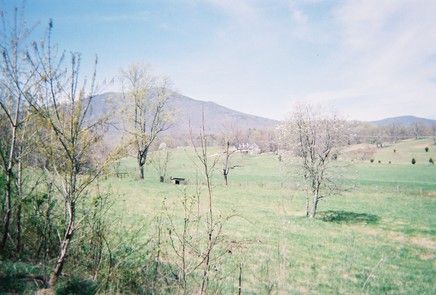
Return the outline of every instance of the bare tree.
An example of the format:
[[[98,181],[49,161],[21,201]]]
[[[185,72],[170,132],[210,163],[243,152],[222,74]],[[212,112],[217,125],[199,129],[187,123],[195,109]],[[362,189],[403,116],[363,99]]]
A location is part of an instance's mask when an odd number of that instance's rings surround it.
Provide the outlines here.
[[[150,160],[152,167],[156,170],[159,175],[159,181],[164,183],[166,178],[168,165],[171,157],[171,153],[166,146],[162,145],[161,145],[158,150],[154,151]]]
[[[424,128],[421,123],[417,122],[415,122],[411,125],[410,129],[411,128],[412,133],[416,140],[417,139],[423,135],[423,130]]]
[[[39,45],[35,45],[33,51],[28,55],[28,59],[36,73],[37,91],[35,95],[24,93],[29,104],[47,128],[46,151],[49,163],[48,170],[53,175],[53,184],[63,199],[65,208],[65,227],[55,265],[50,275],[49,285],[54,286],[62,272],[77,225],[77,215],[76,208],[79,200],[88,196],[91,185],[104,171],[111,159],[111,156],[94,157],[90,155],[100,155],[99,150],[103,132],[105,128],[106,117],[91,119],[92,103],[97,88],[95,83],[96,73],[95,69],[90,79],[79,80],[80,54],[72,52],[68,63],[65,57],[65,53],[59,53],[56,47],[51,44],[52,21],[50,21],[48,32],[45,41]]]
[[[395,143],[399,140],[400,132],[400,127],[397,123],[393,122],[388,127],[387,132],[391,140],[391,142]]]
[[[304,179],[305,186],[312,196],[306,195],[306,216],[313,218],[316,214],[319,201],[324,198],[339,191],[339,184],[337,180],[337,170],[334,164],[337,160],[341,147],[346,143],[344,122],[340,120],[334,115],[327,115],[315,110],[311,105],[300,105],[297,106],[290,119],[281,126],[281,134],[285,144],[291,149],[298,162],[298,174]]]
[[[208,236],[206,249],[203,255],[203,273],[200,294],[204,294],[207,292],[209,281],[209,277],[211,258],[213,250],[216,245],[216,238],[221,234],[222,224],[219,224],[218,228],[214,221],[213,208],[212,174],[219,159],[219,157],[217,157],[210,159],[208,151],[208,137],[206,133],[205,125],[204,108],[202,111],[202,124],[199,139],[200,140],[199,147],[195,142],[191,133],[191,142],[194,148],[195,154],[199,161],[206,184],[207,188],[208,204],[208,209],[209,213],[207,216],[207,236]]]
[[[168,111],[167,104],[170,93],[169,89],[170,85],[169,80],[165,78],[158,78],[151,75],[145,66],[137,64],[132,64],[127,70],[122,71],[123,95],[125,106],[123,110],[124,128],[129,137],[129,141],[135,150],[137,160],[139,169],[139,175],[140,179],[144,179],[144,168],[150,148],[160,133],[166,130],[170,127],[170,112]]]
[[[26,140],[24,133],[26,123],[29,117],[28,107],[22,94],[31,91],[31,83],[34,72],[28,65],[25,58],[27,50],[27,39],[31,31],[26,25],[23,13],[24,9],[15,8],[13,12],[12,21],[10,22],[2,11],[1,15],[0,48],[1,52],[0,73],[0,117],[8,123],[1,127],[6,129],[2,132],[0,139],[0,165],[4,172],[6,177],[5,205],[6,207],[2,227],[2,235],[0,243],[0,250],[3,250],[6,245],[8,237],[10,233],[10,226],[12,217],[13,201],[13,192],[19,199],[23,182],[21,171],[22,171],[22,153],[24,144]],[[20,238],[17,246],[20,250]],[[18,229],[20,229],[20,224],[18,219]]]
[[[204,184],[208,201],[204,213],[200,213],[200,183],[197,183],[194,194],[188,194],[188,188],[184,188],[183,195],[180,201],[183,207],[183,222],[178,221],[178,214],[175,216],[169,211],[169,207],[164,203],[165,208],[169,242],[169,252],[176,267],[178,284],[181,290],[180,294],[208,294],[211,288],[210,283],[220,273],[218,269],[224,258],[239,244],[234,241],[226,241],[223,229],[226,222],[235,215],[224,216],[220,213],[216,214],[214,209],[212,176],[216,166],[221,158],[219,154],[210,155],[208,150],[209,138],[205,131],[204,112],[202,118],[202,125],[199,136],[194,138],[191,130],[191,141],[194,148],[196,158],[194,162],[204,178]],[[181,207],[177,206],[177,213]],[[210,270],[215,266],[215,271]]]
[[[226,140],[224,154],[223,176],[225,181],[225,184],[227,187],[228,183],[228,177],[230,170],[235,168],[239,166],[240,165],[232,165],[231,163],[231,159],[235,152],[237,152],[237,149],[235,148],[232,149],[229,140]]]

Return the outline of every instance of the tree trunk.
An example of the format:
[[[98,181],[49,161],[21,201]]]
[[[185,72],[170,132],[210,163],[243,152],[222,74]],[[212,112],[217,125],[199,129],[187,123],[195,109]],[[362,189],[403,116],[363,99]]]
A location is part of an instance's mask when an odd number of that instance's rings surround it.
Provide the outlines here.
[[[146,149],[142,151],[138,151],[138,158],[139,171],[139,175],[140,179],[144,179],[144,168],[146,161],[147,157],[148,149]]]
[[[2,250],[6,247],[7,238],[9,234],[9,229],[12,211],[12,185],[14,176],[13,174],[14,160],[16,144],[16,134],[17,128],[12,124],[13,131],[12,129],[11,145],[9,153],[8,164],[6,172],[6,190],[5,197],[6,209],[6,213],[4,218],[3,229],[3,234],[0,246],[0,250]]]
[[[22,165],[21,158],[18,162],[17,183],[17,193],[19,200],[18,199],[18,204],[16,220],[17,233],[16,242],[16,255],[18,258],[20,254],[22,249],[22,229],[21,225],[22,213],[22,198],[23,194],[22,189]],[[20,149],[20,153],[21,155],[21,151]]]
[[[309,200],[309,196],[306,195],[306,217],[309,217],[309,207],[310,203]]]
[[[241,295],[242,293],[242,263],[240,263],[239,271],[238,286],[238,295]]]
[[[7,240],[9,233],[9,229],[12,210],[11,198],[12,192],[12,176],[8,171],[6,179],[6,192],[5,196],[6,200],[6,213],[4,218],[3,229],[3,233],[0,248],[0,250],[4,250]]]
[[[228,183],[228,174],[230,169],[229,168],[229,161],[230,155],[229,153],[230,143],[228,140],[226,143],[226,148],[225,153],[226,157],[225,158],[225,163],[223,171],[224,181],[225,179],[225,184],[227,187]]]
[[[225,169],[223,169],[223,174],[225,182],[225,185],[228,186],[228,171]]]
[[[139,168],[139,175],[140,179],[144,179],[144,165],[141,165],[140,163]]]
[[[44,259],[48,258],[50,255],[50,251],[51,233],[52,229],[51,218],[51,196],[52,184],[53,183],[49,182],[47,192],[48,192],[47,207],[45,225],[45,237],[44,235],[45,241],[45,246]]]
[[[22,242],[21,235],[22,231],[21,226],[22,205],[21,202],[18,206],[17,213],[17,218],[16,222],[17,230],[17,234],[16,241],[17,239],[16,246],[16,254],[17,258],[20,254],[22,249]]]
[[[74,232],[75,210],[75,204],[70,202],[69,207],[69,219],[67,228],[63,239],[61,245],[60,250],[56,264],[50,276],[49,284],[51,288],[56,285],[58,279],[62,272],[63,267],[67,256],[67,252]]]
[[[317,209],[318,201],[319,201],[318,194],[319,193],[315,193],[315,196],[314,194],[313,199],[312,206],[310,214],[310,218],[315,218]]]

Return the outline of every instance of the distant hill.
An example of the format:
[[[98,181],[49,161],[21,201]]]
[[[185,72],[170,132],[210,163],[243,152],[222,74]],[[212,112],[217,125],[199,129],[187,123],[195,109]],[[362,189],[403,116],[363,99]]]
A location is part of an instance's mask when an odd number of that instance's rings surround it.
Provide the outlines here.
[[[411,116],[398,116],[400,117],[395,117],[387,118],[375,121],[371,121],[370,123],[372,123],[378,126],[387,126],[392,124],[407,125],[405,126],[410,125],[417,123],[421,123],[420,124],[432,126],[432,125],[436,125],[436,120]]]
[[[204,109],[205,121],[205,125],[208,132],[215,133],[224,132],[230,128],[241,130],[274,128],[279,122],[275,120],[240,112],[220,105],[213,102],[197,100],[174,92],[169,99],[168,108],[174,112],[174,118],[173,127],[167,131],[170,134],[175,133],[188,134],[190,125],[194,132],[198,132],[201,126],[202,116],[202,109]],[[98,117],[105,113],[113,113],[112,120],[115,127],[110,129],[110,132],[117,133],[116,126],[120,125],[121,121],[119,111],[122,105],[122,94],[115,92],[100,94],[93,101],[92,106],[92,116]]]

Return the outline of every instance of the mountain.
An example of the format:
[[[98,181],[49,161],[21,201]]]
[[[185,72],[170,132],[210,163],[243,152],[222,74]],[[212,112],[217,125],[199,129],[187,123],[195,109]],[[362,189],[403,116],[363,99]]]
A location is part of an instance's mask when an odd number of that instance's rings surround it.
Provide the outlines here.
[[[392,124],[405,125],[411,125],[417,123],[424,125],[433,126],[431,125],[436,125],[436,120],[411,116],[398,116],[400,117],[395,117],[387,118],[375,121],[373,121],[369,122],[378,126],[387,126]]]
[[[189,97],[178,94],[175,94],[170,97],[168,105],[175,113],[176,121],[174,125],[174,129],[181,132],[189,130],[189,124],[193,130],[199,130],[202,124],[202,110],[204,110],[205,124],[206,128],[213,133],[225,131],[230,128],[242,130],[253,129],[266,129],[275,127],[278,123],[278,121],[244,113],[222,106],[213,102],[193,99]]]
[[[171,128],[167,131],[170,135],[175,133],[184,134],[188,134],[190,126],[195,133],[200,129],[202,120],[202,109],[204,110],[205,124],[207,131],[211,133],[215,133],[224,132],[229,129],[237,130],[260,129],[265,129],[274,128],[279,122],[275,120],[248,114],[233,110],[210,101],[203,101],[194,99],[174,92],[170,97],[168,103],[168,109],[174,113],[174,120]],[[96,96],[93,100],[91,108],[92,112],[92,116],[98,117],[105,113],[113,113],[112,120],[114,126],[121,125],[121,120],[118,110],[122,109],[122,94],[117,92],[110,92]],[[116,128],[111,128],[112,132],[116,133]]]

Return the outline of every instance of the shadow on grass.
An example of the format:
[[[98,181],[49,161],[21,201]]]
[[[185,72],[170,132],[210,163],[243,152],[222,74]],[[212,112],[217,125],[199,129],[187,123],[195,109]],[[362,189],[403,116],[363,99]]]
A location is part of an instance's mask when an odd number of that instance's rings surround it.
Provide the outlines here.
[[[362,213],[358,213],[346,211],[340,211],[331,210],[319,212],[318,216],[321,220],[326,222],[343,223],[347,223],[354,224],[358,223],[373,224],[377,224],[380,220],[379,216],[372,214]]]

